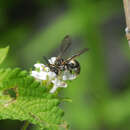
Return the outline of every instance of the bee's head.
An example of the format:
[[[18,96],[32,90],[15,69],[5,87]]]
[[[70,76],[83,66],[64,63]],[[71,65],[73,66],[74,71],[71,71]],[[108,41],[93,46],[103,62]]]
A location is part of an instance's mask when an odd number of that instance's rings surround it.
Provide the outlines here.
[[[57,58],[55,62],[55,65],[60,66],[61,66],[63,61],[64,61],[63,58]]]
[[[80,72],[80,65],[78,61],[76,60],[70,60],[67,65],[68,68],[70,72],[75,73],[78,75]]]

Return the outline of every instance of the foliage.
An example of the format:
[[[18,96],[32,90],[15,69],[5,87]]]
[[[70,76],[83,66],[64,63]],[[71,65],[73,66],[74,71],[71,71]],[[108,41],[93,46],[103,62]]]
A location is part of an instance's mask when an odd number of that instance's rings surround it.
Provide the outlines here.
[[[9,47],[4,48],[0,49],[0,65],[2,63],[6,56],[8,51]]]
[[[41,83],[36,81],[25,71],[20,70],[22,69],[16,68],[14,69],[0,69],[0,112],[0,119],[6,119],[17,120],[15,119],[22,121],[26,120],[33,124],[37,125],[37,129],[54,129],[56,130],[62,127],[67,129],[67,125],[63,119],[63,112],[59,107],[60,102],[58,98],[49,93],[45,87],[40,84]],[[8,49],[2,48],[0,52],[0,53],[4,54],[0,57],[0,59],[4,59]]]

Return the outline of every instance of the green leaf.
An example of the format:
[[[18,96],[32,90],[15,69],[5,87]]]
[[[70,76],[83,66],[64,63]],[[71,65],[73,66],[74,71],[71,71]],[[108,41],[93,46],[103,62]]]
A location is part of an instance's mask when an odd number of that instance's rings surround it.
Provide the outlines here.
[[[15,119],[22,121],[26,120],[33,124],[37,125],[37,129],[39,129],[44,130],[42,129],[51,130],[57,130],[61,128],[67,129],[67,125],[63,118],[64,112],[59,108],[60,100],[59,98],[49,93],[47,89],[38,82],[36,81],[30,76],[28,74],[26,71],[21,71],[19,68],[11,70],[13,69],[0,70],[0,75],[2,75],[0,79],[0,119],[6,119],[17,120]]]
[[[8,46],[4,48],[0,48],[0,65],[2,63],[6,56],[8,52],[9,48],[9,46]]]

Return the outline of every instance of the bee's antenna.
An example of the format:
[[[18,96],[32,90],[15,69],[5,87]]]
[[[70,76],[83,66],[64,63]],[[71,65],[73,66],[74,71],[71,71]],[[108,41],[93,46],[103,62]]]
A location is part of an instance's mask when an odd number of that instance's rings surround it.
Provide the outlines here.
[[[48,60],[44,55],[43,58],[47,65],[49,65],[50,64]]]

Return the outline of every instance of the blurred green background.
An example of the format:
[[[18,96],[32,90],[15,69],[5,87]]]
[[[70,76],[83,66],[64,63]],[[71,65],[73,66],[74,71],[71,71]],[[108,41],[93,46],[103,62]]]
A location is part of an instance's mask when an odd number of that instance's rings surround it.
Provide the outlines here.
[[[71,35],[73,43],[71,48],[68,52],[69,56],[82,48],[87,47],[91,49],[88,52],[77,58],[81,65],[81,74],[77,79],[70,83],[68,88],[64,89],[61,93],[61,96],[72,98],[73,102],[71,103],[64,103],[60,106],[65,110],[65,119],[69,122],[71,130],[130,130],[130,58],[130,52],[124,31],[125,27],[125,18],[122,0],[50,0],[12,0],[14,1],[6,0],[0,0],[0,47],[4,47],[10,45],[10,50],[8,56],[4,62],[0,67],[20,67],[28,70],[38,61],[43,62],[42,56],[48,56],[46,57],[56,56],[61,41],[66,34]],[[0,130],[19,130],[22,126],[24,122],[16,121],[4,120],[0,122]]]

